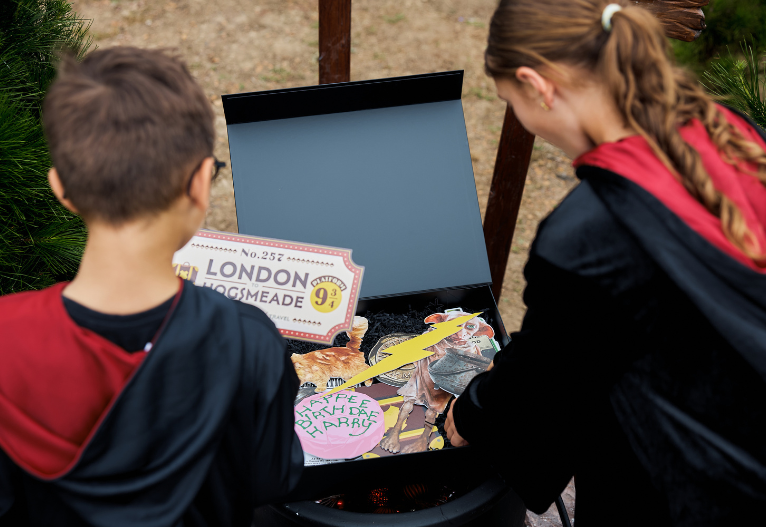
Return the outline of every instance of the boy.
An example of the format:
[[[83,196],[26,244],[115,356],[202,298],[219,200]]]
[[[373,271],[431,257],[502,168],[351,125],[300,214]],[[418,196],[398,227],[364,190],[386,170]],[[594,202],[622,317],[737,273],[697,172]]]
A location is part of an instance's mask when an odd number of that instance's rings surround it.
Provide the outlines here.
[[[293,403],[299,383],[279,332],[260,310],[176,278],[171,266],[173,253],[187,243],[205,219],[213,170],[214,117],[204,94],[181,62],[158,51],[120,47],[90,53],[81,64],[66,59],[44,102],[44,124],[55,168],[50,169],[49,183],[62,205],[83,217],[90,233],[78,274],[71,283],[0,298],[0,330],[4,341],[0,351],[0,525],[163,526],[251,525],[254,507],[284,497],[297,483],[304,459],[293,425]]]

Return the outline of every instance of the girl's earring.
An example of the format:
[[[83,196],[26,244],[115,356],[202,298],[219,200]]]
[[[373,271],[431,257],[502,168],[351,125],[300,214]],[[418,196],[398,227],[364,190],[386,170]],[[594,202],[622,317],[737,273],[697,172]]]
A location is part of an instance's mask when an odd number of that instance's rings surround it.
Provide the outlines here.
[[[541,101],[540,105],[546,112],[550,111],[550,107],[543,101]]]

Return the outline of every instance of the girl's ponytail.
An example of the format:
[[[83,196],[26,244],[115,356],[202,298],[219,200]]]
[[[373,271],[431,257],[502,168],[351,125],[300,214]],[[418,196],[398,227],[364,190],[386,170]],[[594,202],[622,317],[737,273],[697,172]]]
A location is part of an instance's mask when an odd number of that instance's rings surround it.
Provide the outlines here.
[[[688,192],[710,212],[721,219],[722,228],[727,237],[747,256],[766,266],[766,248],[757,246],[740,210],[723,194],[717,190],[702,163],[699,153],[684,140],[679,131],[679,126],[695,118],[703,124],[714,143],[730,160],[737,159],[755,163],[758,168],[756,176],[766,184],[766,156],[754,143],[746,142],[737,129],[726,120],[713,101],[684,70],[676,67],[668,60],[668,45],[653,15],[640,7],[630,6],[613,15],[611,35],[604,46],[598,69],[620,107],[629,125],[646,140],[666,166],[677,175]]]

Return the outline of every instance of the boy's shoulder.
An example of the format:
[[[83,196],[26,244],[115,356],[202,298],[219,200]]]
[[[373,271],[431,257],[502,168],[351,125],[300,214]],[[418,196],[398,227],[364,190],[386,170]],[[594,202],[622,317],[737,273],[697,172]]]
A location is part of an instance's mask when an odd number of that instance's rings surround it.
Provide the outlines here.
[[[0,296],[0,327],[12,327],[20,321],[31,319],[46,320],[46,312],[56,301],[61,302],[61,292],[68,283],[60,283],[41,290],[20,292],[2,296]]]
[[[243,359],[243,366],[240,373],[245,380],[243,384],[260,393],[273,393],[282,389],[293,390],[290,385],[281,386],[263,381],[264,377],[281,379],[287,368],[292,366],[287,349],[287,341],[281,334],[267,314],[257,307],[228,297],[224,294],[206,287],[196,286],[189,283],[184,286],[198,303],[206,305],[205,311],[214,306],[221,308],[212,311],[227,317],[236,317],[236,325],[231,325],[221,320],[207,320],[206,323],[218,339],[228,340],[232,336],[240,342]],[[236,328],[239,334],[235,337],[225,333]]]
[[[201,301],[207,303],[227,305],[236,312],[243,329],[243,333],[251,335],[253,331],[257,331],[278,339],[283,340],[283,338],[274,324],[265,312],[255,306],[229,298],[226,295],[206,287],[195,286],[189,287],[192,284],[185,284],[194,295],[199,296]]]
[[[262,329],[278,339],[284,339],[273,322],[264,311],[255,306],[238,301],[232,300],[236,305],[240,320],[248,327],[256,327]]]
[[[60,319],[60,315],[65,312],[61,293],[68,283],[63,282],[42,290],[20,292],[0,297],[0,328],[4,333],[13,330],[16,334],[45,329],[49,321]],[[217,312],[224,316],[237,317],[244,337],[250,341],[260,341],[267,340],[284,346],[284,339],[267,314],[257,307],[231,299],[220,293],[207,288],[184,283],[184,295],[192,298],[198,309],[205,305],[208,313]]]

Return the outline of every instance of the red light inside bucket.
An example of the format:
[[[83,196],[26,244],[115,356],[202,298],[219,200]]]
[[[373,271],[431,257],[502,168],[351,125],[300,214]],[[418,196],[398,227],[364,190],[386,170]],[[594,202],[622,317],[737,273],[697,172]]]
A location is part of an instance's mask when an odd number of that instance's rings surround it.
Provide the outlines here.
[[[354,512],[384,514],[422,510],[438,506],[451,501],[462,495],[471,487],[467,484],[457,490],[453,487],[429,482],[430,483],[411,483],[396,487],[378,487],[371,489],[361,489],[344,494],[331,496],[315,502],[327,507]]]
[[[382,507],[388,503],[389,499],[388,492],[388,488],[380,488],[370,491],[369,498],[371,502],[379,507]]]

